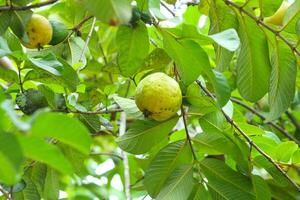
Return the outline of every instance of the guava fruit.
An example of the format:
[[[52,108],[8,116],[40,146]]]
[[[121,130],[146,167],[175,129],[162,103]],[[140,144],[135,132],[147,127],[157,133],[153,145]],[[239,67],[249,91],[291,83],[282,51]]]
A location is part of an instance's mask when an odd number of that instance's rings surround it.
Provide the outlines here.
[[[283,23],[283,19],[285,14],[287,10],[290,5],[291,4],[285,1],[283,1],[281,5],[277,11],[271,16],[265,18],[264,21],[266,23],[273,24],[279,26],[281,26]]]
[[[69,34],[69,31],[65,24],[62,23],[58,21],[54,20],[51,20],[49,21],[52,27],[53,32],[51,41],[48,43],[51,45],[56,45],[62,42],[66,39]]]
[[[164,121],[174,116],[179,109],[181,105],[182,101],[182,95],[179,84],[173,79],[167,75],[160,72],[149,75],[142,80],[141,80],[136,89],[135,101],[138,108],[144,113],[145,117],[159,121]]]
[[[22,93],[17,94],[16,99],[16,103],[22,112],[27,115],[31,115],[32,114],[37,110],[41,108],[47,107],[48,105],[47,101],[45,97],[40,91],[32,89],[30,89],[25,91]]]
[[[36,48],[40,48],[45,45],[49,43],[51,41],[53,32],[52,27],[49,21],[43,16],[37,14],[33,14],[26,27],[26,32],[28,36],[29,40],[27,43],[23,42],[23,45],[28,48],[32,49]]]

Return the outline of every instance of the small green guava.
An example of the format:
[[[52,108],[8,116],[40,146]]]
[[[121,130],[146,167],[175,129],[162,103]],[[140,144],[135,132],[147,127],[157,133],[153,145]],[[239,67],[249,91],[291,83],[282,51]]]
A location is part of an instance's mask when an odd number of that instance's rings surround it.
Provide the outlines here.
[[[159,73],[154,73],[144,78],[138,85],[136,89],[136,93],[135,100],[137,107],[144,113],[145,117],[159,121],[163,121],[168,119],[175,115],[179,109],[181,105],[182,101],[182,95],[179,84],[173,79],[164,73],[158,72]]]

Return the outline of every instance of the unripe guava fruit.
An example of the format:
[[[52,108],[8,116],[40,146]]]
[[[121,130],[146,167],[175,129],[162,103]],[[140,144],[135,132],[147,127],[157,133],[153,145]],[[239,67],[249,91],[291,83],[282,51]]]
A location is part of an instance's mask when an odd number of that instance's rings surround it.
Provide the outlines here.
[[[62,42],[68,37],[69,33],[69,31],[65,24],[62,23],[58,21],[54,20],[51,20],[49,21],[52,27],[53,32],[51,41],[48,43],[51,45],[56,45]]]
[[[154,73],[144,78],[138,85],[136,89],[136,93],[135,100],[137,107],[144,113],[145,117],[159,121],[163,121],[168,119],[175,115],[179,109],[181,105],[182,101],[182,94],[178,83],[173,79],[164,73],[158,72],[159,73]]]
[[[283,1],[280,7],[272,16],[268,17],[267,16],[264,20],[265,23],[273,24],[279,26],[281,26],[283,23],[283,19],[285,14],[287,10],[290,5],[291,4],[285,1]]]
[[[25,47],[33,49],[34,48],[39,48],[47,44],[51,41],[53,32],[52,27],[50,23],[46,18],[42,16],[37,14],[33,14],[26,27],[26,32],[29,38],[29,42],[27,43],[23,42],[23,43]]]

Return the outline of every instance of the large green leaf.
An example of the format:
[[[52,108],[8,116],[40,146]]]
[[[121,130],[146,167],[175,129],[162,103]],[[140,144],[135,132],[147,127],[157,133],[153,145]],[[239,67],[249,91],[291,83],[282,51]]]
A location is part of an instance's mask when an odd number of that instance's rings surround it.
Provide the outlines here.
[[[177,141],[179,142],[172,143],[168,145],[160,151],[152,161],[149,166],[145,173],[144,184],[149,194],[154,198],[158,194],[162,187],[165,182],[172,172],[178,165],[183,164],[188,164],[192,161],[191,153],[189,147],[185,141]]]
[[[249,150],[247,145],[242,141],[241,141],[239,137],[227,131],[225,131],[226,127],[224,124],[224,119],[221,113],[217,112],[218,113],[211,113],[203,117],[199,121],[200,125],[203,130],[203,133],[199,134],[194,138],[193,137],[194,143],[198,145],[199,151],[206,154],[218,155],[219,154],[225,154],[229,156],[235,160],[239,166],[246,170],[248,169],[248,162],[247,158],[249,155]]]
[[[22,191],[14,193],[13,194],[13,199],[16,200],[40,200],[41,198],[41,196],[38,191],[37,187],[32,179],[26,175],[24,177],[25,184],[26,182],[26,187]]]
[[[62,173],[67,174],[72,174],[73,170],[71,165],[58,148],[54,145],[47,143],[43,138],[30,136],[19,136],[18,139],[20,143],[24,153],[26,157],[46,164],[52,167]]]
[[[125,111],[127,115],[135,118],[136,119],[144,119],[144,115],[143,114],[136,105],[134,100],[129,99],[117,96],[114,96],[114,99],[119,106]]]
[[[256,175],[252,175],[252,182],[254,190],[256,196],[256,200],[270,200],[271,198],[271,193],[267,183],[262,177]]]
[[[265,158],[261,155],[256,157],[255,156],[254,163],[257,167],[265,169],[273,178],[278,185],[285,187],[289,185],[289,183],[285,177],[279,172],[277,168]]]
[[[118,58],[118,62],[122,75],[129,77],[135,75],[139,69],[143,66],[144,60],[148,54],[149,50],[149,41],[147,29],[144,23],[140,22],[135,26],[133,27],[125,25],[119,27],[116,38],[116,40],[119,52]]]
[[[45,73],[49,75],[64,86],[69,88],[72,91],[76,91],[76,87],[79,83],[79,79],[77,74],[75,70],[65,61],[62,59],[58,58],[58,59],[52,54],[48,54],[48,55],[41,57],[42,56],[29,58],[30,65],[26,66],[30,68],[32,67],[37,70],[38,70],[39,73]]]
[[[207,183],[209,190],[219,195],[220,199],[244,199],[251,200],[251,199],[255,200],[255,196],[251,182],[248,178],[237,172],[228,167],[225,163],[219,160],[213,159],[205,159],[199,163],[203,173],[208,181]]]
[[[9,133],[5,133],[0,131],[0,182],[4,183],[8,185],[12,185],[14,184],[20,179],[21,167],[22,164],[24,159],[22,150],[18,141],[14,135]]]
[[[170,177],[168,179],[163,188],[158,195],[156,199],[159,200],[170,200],[168,199],[176,200],[180,200],[187,199],[192,191],[194,183],[193,174],[193,165],[182,165],[174,170]]]
[[[270,113],[267,120],[273,120],[278,118],[281,114],[287,110],[291,103],[294,97],[295,93],[295,87],[297,71],[297,65],[295,57],[293,53],[288,46],[281,41],[277,41],[272,57],[272,69],[270,81],[269,101],[270,105]]]
[[[125,0],[102,0],[94,1],[86,0],[82,0],[81,2],[90,13],[94,15],[103,22],[111,25],[126,24],[130,21],[131,17],[131,7],[129,1]]]
[[[185,85],[189,85],[198,78],[202,70],[210,70],[210,64],[206,52],[196,43],[190,40],[185,40],[180,42],[175,39],[171,33],[164,29],[163,34],[164,44],[164,48],[168,54],[176,63],[179,71],[179,75],[180,75]]]
[[[210,22],[211,24],[209,33],[212,34],[216,34],[226,30],[226,29],[233,28],[237,28],[238,23],[234,12],[221,0],[211,1],[209,0],[206,4],[208,4],[210,9],[209,12],[209,16]],[[233,52],[230,52],[230,51],[219,44],[220,45],[215,45],[216,57],[216,69],[220,71],[224,71],[225,69],[229,69],[231,60],[233,56]],[[205,1],[203,1],[204,3],[205,4]]]
[[[238,57],[237,64],[237,86],[239,91],[243,98],[250,101],[255,102],[261,98],[267,93],[269,84],[270,71],[271,67],[269,59],[269,52],[268,48],[267,41],[265,34],[257,24],[253,20],[246,17],[239,16],[240,23],[239,30],[239,35],[241,39],[241,49]]]
[[[43,196],[45,200],[55,200],[59,199],[59,190],[60,186],[59,181],[59,173],[56,171],[50,168],[47,168],[47,173],[45,178],[44,191]]]
[[[27,10],[23,11],[10,11],[11,16],[10,17],[10,27],[15,35],[16,35],[25,42],[27,42],[29,39],[26,33],[26,26],[33,12],[30,10]]]
[[[54,113],[43,113],[37,117],[32,126],[32,134],[36,136],[45,137],[51,137],[71,146],[81,152],[87,155],[90,151],[91,139],[90,135],[86,127],[82,124],[77,119],[71,118],[64,114]]]
[[[167,138],[167,136],[176,124],[178,120],[178,117],[174,117],[169,120],[162,122],[139,120],[135,121],[130,127],[128,131],[124,135],[120,137],[116,140],[119,146],[119,147],[128,152],[135,154],[141,154],[145,153],[151,149],[154,146],[163,140]]]

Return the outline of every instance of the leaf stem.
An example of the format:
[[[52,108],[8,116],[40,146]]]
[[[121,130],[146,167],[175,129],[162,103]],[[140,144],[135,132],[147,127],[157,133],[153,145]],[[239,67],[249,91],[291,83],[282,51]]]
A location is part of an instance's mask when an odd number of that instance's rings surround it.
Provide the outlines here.
[[[35,8],[37,8],[53,4],[59,1],[57,0],[51,0],[43,2],[30,5],[24,6],[15,6],[11,5],[11,4],[6,6],[2,6],[0,7],[0,11],[22,11],[29,10]]]

